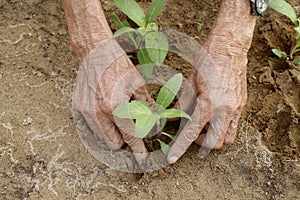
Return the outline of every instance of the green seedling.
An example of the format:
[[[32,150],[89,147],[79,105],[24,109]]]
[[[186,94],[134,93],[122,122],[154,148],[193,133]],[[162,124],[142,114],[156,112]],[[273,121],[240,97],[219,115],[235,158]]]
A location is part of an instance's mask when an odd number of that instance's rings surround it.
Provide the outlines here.
[[[200,32],[201,31],[203,27],[203,23],[198,23],[197,28],[197,32]]]
[[[165,143],[159,139],[161,134],[165,135],[175,141],[175,137],[169,134],[162,131],[166,123],[168,118],[173,118],[182,117],[191,120],[191,117],[183,111],[175,109],[170,109],[168,108],[173,101],[181,87],[183,79],[182,74],[176,74],[163,85],[158,94],[155,105],[155,108],[152,108],[144,102],[136,100],[126,103],[120,105],[113,111],[113,115],[119,118],[128,119],[133,119],[135,122],[135,131],[136,137],[142,139],[146,137],[151,131],[155,127],[157,128],[156,137],[160,144],[162,150],[164,154],[167,154],[169,150],[169,146]]]
[[[114,39],[122,35],[126,35],[138,50],[137,57],[144,75],[148,78],[152,75],[154,67],[157,66],[159,67],[163,62],[167,55],[168,51],[168,43],[167,39],[164,34],[158,31],[158,26],[154,21],[165,4],[166,4],[166,0],[152,0],[151,4],[146,13],[141,9],[135,0],[112,0],[115,4],[122,12],[126,14],[128,18],[132,20],[138,27],[137,30],[131,27],[128,21],[121,21],[117,15],[115,14],[112,15],[115,24],[117,25],[118,29],[114,34]]]
[[[272,49],[273,53],[279,57],[280,58],[285,57],[290,60],[296,65],[300,65],[300,56],[296,56],[297,53],[300,52],[300,18],[297,18],[296,12],[295,11],[291,5],[284,0],[270,0],[269,3],[271,8],[272,8],[278,12],[286,16],[291,20],[294,25],[294,29],[296,33],[294,38],[293,39],[289,54],[285,52],[278,49]]]

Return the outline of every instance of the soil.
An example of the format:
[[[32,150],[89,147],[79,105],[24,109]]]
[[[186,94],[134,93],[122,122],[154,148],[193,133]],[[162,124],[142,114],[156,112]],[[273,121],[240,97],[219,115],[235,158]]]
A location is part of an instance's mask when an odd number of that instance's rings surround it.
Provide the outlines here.
[[[225,146],[222,150],[212,151],[204,160],[197,157],[198,149],[196,145],[191,146],[185,155],[175,164],[154,172],[142,174],[130,174],[110,169],[89,154],[78,137],[70,109],[73,86],[79,64],[77,59],[71,48],[63,11],[59,1],[47,0],[1,0],[0,5],[0,43],[1,47],[0,62],[0,199],[179,199],[300,199],[300,128],[299,124],[300,110],[300,72],[272,54],[271,49],[276,48],[288,51],[293,31],[288,20],[269,9],[266,15],[258,19],[252,46],[249,55],[248,74],[248,103],[240,120],[238,137],[233,145]],[[220,0],[174,0],[169,2],[157,20],[160,26],[183,32],[203,43],[216,17]],[[108,17],[116,9],[111,2],[103,0],[102,3]],[[288,0],[293,6],[300,12],[299,0]],[[199,34],[197,26],[200,22],[205,25]],[[149,2],[144,0],[139,3],[146,7]],[[116,28],[111,23],[112,29]]]

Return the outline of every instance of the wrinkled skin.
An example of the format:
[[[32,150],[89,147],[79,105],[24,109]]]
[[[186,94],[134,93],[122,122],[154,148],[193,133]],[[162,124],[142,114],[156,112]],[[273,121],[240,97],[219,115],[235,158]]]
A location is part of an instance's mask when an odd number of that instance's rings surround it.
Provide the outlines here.
[[[143,79],[120,46],[112,39],[112,33],[106,21],[102,8],[97,0],[84,1],[78,0],[62,0],[62,4],[65,11],[68,26],[73,48],[82,64],[79,71],[73,98],[73,108],[81,112],[85,118],[90,127],[96,135],[104,140],[110,149],[115,150],[119,149],[126,143],[130,146],[134,153],[140,153],[136,157],[138,162],[142,162],[145,160],[147,151],[143,141],[129,134],[128,128],[132,130],[133,127],[118,128],[114,116],[113,118],[112,112],[118,105],[127,102],[131,99],[137,99],[151,104],[151,98],[147,90]],[[120,121],[118,125],[125,124],[127,127],[129,123]]]
[[[193,103],[197,104],[192,114],[193,121],[187,123],[172,147],[168,157],[169,164],[176,162],[193,142],[209,149],[220,149],[224,143],[232,143],[236,135],[238,122],[247,99],[246,76],[247,54],[251,44],[256,18],[250,14],[250,0],[223,0],[217,20],[204,45],[205,54],[210,54],[209,59],[203,59],[204,52],[200,52],[197,60],[194,64],[195,68],[189,79],[196,95],[196,101],[192,97],[185,100],[182,109],[187,111]],[[126,142],[134,152],[145,153],[146,149],[142,141],[118,129],[112,114],[113,109],[120,103],[128,102],[132,97],[148,102],[152,101],[144,86],[133,92],[132,87],[126,80],[121,89],[114,91],[117,81],[130,70],[136,75],[136,85],[143,85],[143,81],[126,55],[121,49],[111,47],[104,50],[109,51],[116,57],[106,56],[102,57],[98,62],[110,63],[100,68],[103,72],[100,79],[92,80],[95,89],[94,96],[90,95],[88,89],[81,88],[77,85],[78,92],[74,94],[77,109],[82,112],[94,132],[104,139],[111,149],[118,149]],[[107,23],[98,0],[83,1],[79,0],[62,0],[74,51],[78,54],[80,61],[84,61],[91,51],[108,39],[112,38],[112,34]],[[78,76],[83,76],[82,80],[90,80],[87,74],[80,71]],[[117,92],[119,101],[113,103],[113,92]],[[209,123],[207,133],[200,135],[201,130]],[[92,108],[85,106],[86,102],[93,102]],[[203,72],[210,77],[204,79]],[[187,93],[188,89],[182,91]],[[190,96],[186,94],[181,96]]]
[[[228,0],[223,0],[219,12],[217,19],[205,43],[203,44],[204,52],[199,52],[198,59],[194,64],[195,68],[189,79],[189,81],[193,88],[197,97],[196,108],[193,114],[193,119],[197,119],[197,122],[191,122],[187,123],[169,152],[168,159],[169,163],[174,163],[187,149],[194,141],[198,144],[208,149],[220,149],[224,144],[229,144],[233,142],[237,133],[238,122],[247,100],[247,81],[246,77],[247,59],[247,53],[251,45],[256,20],[255,16],[250,15],[250,8],[249,1],[245,0],[236,1]],[[202,130],[209,121],[206,133],[199,135]],[[191,99],[193,98],[187,98],[189,90],[183,90],[185,98]],[[200,152],[204,157],[207,152]],[[211,77],[203,79],[204,75]],[[208,54],[211,58],[204,58]],[[192,102],[185,102],[188,106]],[[187,110],[184,104],[182,109]]]

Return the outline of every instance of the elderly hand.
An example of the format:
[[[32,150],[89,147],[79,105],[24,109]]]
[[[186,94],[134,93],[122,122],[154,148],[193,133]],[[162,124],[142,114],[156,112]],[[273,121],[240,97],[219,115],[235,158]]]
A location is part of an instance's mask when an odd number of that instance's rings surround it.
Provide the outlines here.
[[[239,118],[246,103],[247,95],[246,69],[247,63],[247,53],[250,47],[255,26],[256,18],[250,14],[250,0],[244,0],[235,1],[229,0],[223,0],[220,9],[216,22],[196,60],[194,72],[189,78],[189,83],[194,90],[195,98],[192,97],[192,93],[190,89],[183,89],[183,95],[184,99],[180,109],[187,110],[194,104],[194,110],[192,114],[192,121],[187,122],[171,149],[168,155],[168,163],[175,163],[184,153],[193,141],[202,146],[200,152],[201,156],[205,156],[211,149],[220,149],[224,143],[232,143],[236,136]],[[199,134],[206,125],[208,125],[207,133]]]
[[[138,99],[147,102],[151,102],[151,98],[146,89],[144,80],[135,68],[124,51],[120,47],[117,42],[112,39],[112,33],[108,25],[101,7],[98,0],[91,0],[87,1],[77,0],[62,0],[63,5],[72,42],[73,48],[77,54],[82,63],[77,76],[77,80],[73,98],[73,108],[81,112],[90,127],[95,134],[104,140],[109,148],[115,150],[121,148],[124,142],[128,144],[134,153],[141,153],[146,156],[147,151],[144,145],[143,141],[129,134],[125,129],[134,124],[129,122],[119,121],[117,127],[116,121],[111,112],[119,105],[134,99]],[[124,129],[117,128],[125,124]]]

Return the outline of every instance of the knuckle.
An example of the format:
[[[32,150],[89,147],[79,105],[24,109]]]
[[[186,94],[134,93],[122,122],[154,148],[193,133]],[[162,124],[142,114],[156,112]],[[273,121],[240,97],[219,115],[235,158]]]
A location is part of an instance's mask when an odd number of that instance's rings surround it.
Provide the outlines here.
[[[194,142],[197,138],[197,135],[195,131],[191,130],[187,130],[183,136],[183,139],[189,143],[190,143]]]
[[[237,110],[238,106],[236,105],[227,105],[226,108],[226,113],[227,115],[231,115]]]
[[[219,150],[223,147],[223,143],[219,142],[214,146],[214,149]]]
[[[122,147],[122,143],[121,142],[117,143],[106,142],[106,144],[108,147],[110,149],[114,151],[118,150]]]
[[[100,106],[102,112],[106,114],[111,114],[113,111],[112,104],[111,103],[106,101],[101,101],[103,102],[99,102],[99,106]]]

